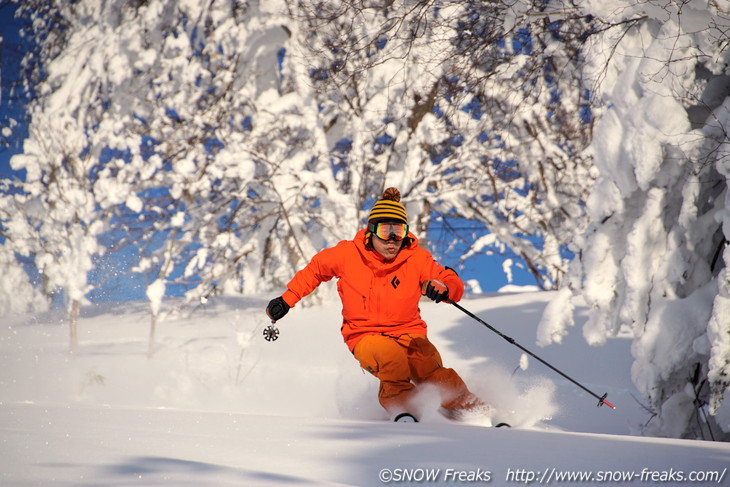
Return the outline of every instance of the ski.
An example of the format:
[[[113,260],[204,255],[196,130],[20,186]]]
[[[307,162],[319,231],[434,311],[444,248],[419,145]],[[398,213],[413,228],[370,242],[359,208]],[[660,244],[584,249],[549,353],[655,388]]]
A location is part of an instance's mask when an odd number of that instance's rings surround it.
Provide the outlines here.
[[[478,412],[471,412],[467,411],[457,415],[454,411],[450,411],[443,408],[439,408],[439,413],[451,422],[467,425],[498,428],[507,427],[512,427],[508,422],[500,421],[495,424],[492,423],[491,415],[486,411]],[[487,411],[491,411],[490,407]],[[487,422],[490,424],[485,424]]]
[[[416,423],[419,422],[417,418],[411,414],[406,412],[404,412],[399,414],[395,417],[393,421],[395,422],[399,422],[403,423],[408,422],[412,422]]]

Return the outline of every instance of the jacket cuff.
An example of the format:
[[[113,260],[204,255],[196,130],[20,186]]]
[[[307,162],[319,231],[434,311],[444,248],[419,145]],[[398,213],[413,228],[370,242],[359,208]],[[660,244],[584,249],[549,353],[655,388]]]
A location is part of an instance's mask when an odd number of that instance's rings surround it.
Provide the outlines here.
[[[447,268],[447,274],[443,278],[442,282],[445,283],[449,290],[449,297],[452,301],[457,302],[461,300],[463,296],[465,291],[463,281],[461,280],[453,269]]]
[[[287,289],[282,295],[282,299],[292,308],[294,307],[299,300],[297,296],[291,291]]]

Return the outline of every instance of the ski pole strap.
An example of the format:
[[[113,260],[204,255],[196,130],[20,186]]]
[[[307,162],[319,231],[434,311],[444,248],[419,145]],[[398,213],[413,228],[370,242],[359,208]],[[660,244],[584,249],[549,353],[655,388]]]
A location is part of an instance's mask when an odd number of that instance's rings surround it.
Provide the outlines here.
[[[445,301],[451,304],[495,333],[511,344],[514,345],[549,368],[574,384],[597,399],[599,400],[598,407],[602,406],[604,404],[615,410],[616,406],[607,401],[606,402],[607,392],[602,396],[600,396],[572,378],[555,367],[518,343],[512,338],[499,331],[488,323],[466,309],[452,300],[447,298]]]

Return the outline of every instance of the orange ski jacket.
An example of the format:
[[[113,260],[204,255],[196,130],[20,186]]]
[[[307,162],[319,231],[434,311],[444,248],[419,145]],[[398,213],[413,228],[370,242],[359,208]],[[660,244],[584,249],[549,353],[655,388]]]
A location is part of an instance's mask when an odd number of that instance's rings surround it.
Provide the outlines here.
[[[292,307],[323,282],[338,278],[337,287],[342,303],[343,322],[341,331],[346,344],[351,352],[362,337],[369,334],[381,334],[395,336],[406,334],[417,334],[426,335],[427,326],[420,316],[419,302],[422,283],[430,279],[438,279],[448,287],[450,300],[459,301],[464,294],[464,284],[453,270],[443,267],[435,261],[429,251],[421,247],[413,234],[409,234],[411,245],[403,248],[392,261],[387,261],[378,253],[365,247],[365,230],[360,230],[353,240],[342,241],[335,246],[321,251],[312,258],[308,265],[298,272],[289,283],[282,297]]]

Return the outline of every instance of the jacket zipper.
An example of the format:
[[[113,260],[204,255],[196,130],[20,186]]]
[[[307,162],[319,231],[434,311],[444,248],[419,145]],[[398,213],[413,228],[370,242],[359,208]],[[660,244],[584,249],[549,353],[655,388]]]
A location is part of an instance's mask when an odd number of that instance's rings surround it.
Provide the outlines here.
[[[367,310],[366,304],[367,300],[367,296],[362,293],[362,292],[346,279],[341,279],[341,280],[358,294],[361,296],[362,300],[363,311]]]

